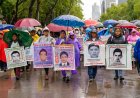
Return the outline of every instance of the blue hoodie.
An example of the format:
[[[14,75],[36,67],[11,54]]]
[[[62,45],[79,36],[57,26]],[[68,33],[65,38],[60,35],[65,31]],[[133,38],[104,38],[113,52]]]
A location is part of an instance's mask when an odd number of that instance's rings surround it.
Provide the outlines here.
[[[105,36],[111,35],[110,28],[114,28],[112,27],[114,26],[110,25],[106,28],[108,28],[104,35]],[[113,31],[114,33],[114,30]]]
[[[85,34],[86,32],[84,39],[83,37],[84,42],[88,40],[90,37],[91,36],[89,36],[92,30],[91,28],[87,28],[85,31]]]

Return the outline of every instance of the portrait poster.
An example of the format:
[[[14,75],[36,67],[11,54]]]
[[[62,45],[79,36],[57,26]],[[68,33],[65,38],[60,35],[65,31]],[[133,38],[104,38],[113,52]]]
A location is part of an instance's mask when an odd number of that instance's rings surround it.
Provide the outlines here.
[[[52,68],[54,63],[53,54],[53,46],[46,44],[39,43],[35,43],[34,46],[34,58],[33,67],[36,68]]]
[[[132,46],[129,44],[109,44],[107,45],[106,46],[106,57],[107,65],[107,69],[122,70],[132,70],[132,61],[131,52]]]
[[[108,36],[101,36],[100,38],[103,43],[104,41],[104,44],[106,44],[110,36],[111,35],[106,35]]]
[[[78,36],[77,38],[79,42],[82,47],[83,50],[84,41],[83,43],[83,37],[82,36]],[[83,54],[83,51],[80,51],[81,54]]]
[[[20,67],[28,65],[27,64],[26,57],[24,47],[16,47],[14,48],[6,48],[5,51],[7,63],[7,67],[8,69]]]
[[[105,66],[105,45],[101,42],[97,42],[87,41],[89,42],[85,42],[84,47],[84,66]]]
[[[74,46],[72,45],[56,45],[55,48],[55,53],[54,51],[55,55],[54,57],[55,61],[54,68],[55,71],[62,70],[75,70],[75,55]]]
[[[33,53],[34,49],[33,51],[33,45],[29,46],[31,47],[25,47],[26,60],[27,61],[33,61],[33,57],[34,51]]]

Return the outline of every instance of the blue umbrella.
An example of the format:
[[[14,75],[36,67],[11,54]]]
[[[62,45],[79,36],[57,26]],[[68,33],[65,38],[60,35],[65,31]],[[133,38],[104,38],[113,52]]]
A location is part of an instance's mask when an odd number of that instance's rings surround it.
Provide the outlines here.
[[[118,21],[114,20],[107,20],[102,24],[106,27],[108,27],[108,25],[110,25],[114,26],[118,24]]]
[[[14,27],[14,26],[9,24],[0,24],[0,30],[9,29],[15,28]]]
[[[62,15],[52,20],[52,23],[63,26],[77,27],[81,27],[85,25],[83,21],[79,18],[75,16],[71,15]]]

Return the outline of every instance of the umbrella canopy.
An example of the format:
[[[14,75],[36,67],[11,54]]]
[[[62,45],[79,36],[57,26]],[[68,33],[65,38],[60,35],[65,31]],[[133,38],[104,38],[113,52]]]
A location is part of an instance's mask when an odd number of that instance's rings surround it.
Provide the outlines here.
[[[114,26],[118,24],[118,21],[114,20],[107,20],[102,24],[106,27],[108,27],[110,25]]]
[[[127,28],[137,28],[135,27],[137,26],[132,23],[128,22],[126,23],[121,23],[116,26],[116,27]]]
[[[95,20],[86,20],[84,21],[86,26],[86,27],[93,26],[97,25],[98,22]]]
[[[25,18],[23,19],[22,19],[18,21],[15,23],[15,27],[19,27],[17,28],[22,27],[29,27],[40,26],[41,25],[40,22],[39,23],[36,19],[30,18]]]
[[[119,20],[118,23],[128,23],[130,21],[124,20]]]
[[[52,20],[52,23],[62,26],[66,26],[75,27],[81,27],[85,25],[83,21],[79,18],[75,16],[71,15],[62,15]]]
[[[134,22],[140,21],[140,20],[134,20],[132,21],[130,22],[132,23],[136,23]]]
[[[51,23],[48,25],[46,26],[48,27],[50,31],[55,32],[60,32],[61,30],[70,31],[73,29],[70,27],[61,26]]]
[[[33,40],[31,36],[26,32],[21,31],[17,30],[12,30],[10,31],[5,33],[4,36],[4,41],[9,44],[12,40],[12,38],[13,34],[17,34],[19,39],[25,47],[29,47],[31,45]]]
[[[134,23],[137,27],[140,27],[140,21],[138,21]]]
[[[14,28],[14,26],[9,24],[0,24],[0,30],[10,29]]]
[[[97,25],[94,26],[97,28],[101,28],[105,26],[100,22],[98,22]]]

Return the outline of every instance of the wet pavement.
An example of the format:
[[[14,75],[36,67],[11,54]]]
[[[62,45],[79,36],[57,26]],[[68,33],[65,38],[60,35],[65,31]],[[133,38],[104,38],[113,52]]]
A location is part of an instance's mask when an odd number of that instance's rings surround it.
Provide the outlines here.
[[[0,73],[0,98],[140,98],[140,79],[136,71],[136,68],[131,71],[126,71],[125,74],[125,80],[122,82],[113,80],[114,75],[113,71],[106,70],[103,68],[98,68],[98,73],[96,78],[93,82],[89,83],[88,80],[87,69],[83,67],[82,68],[78,70],[78,74],[77,75],[73,75],[71,80],[70,83],[66,83],[62,81],[62,77],[60,72],[53,72],[51,69],[49,74],[50,76],[48,81],[44,80],[44,70],[38,69],[36,71],[26,72],[23,73],[20,80],[16,81],[12,70],[5,73]]]

